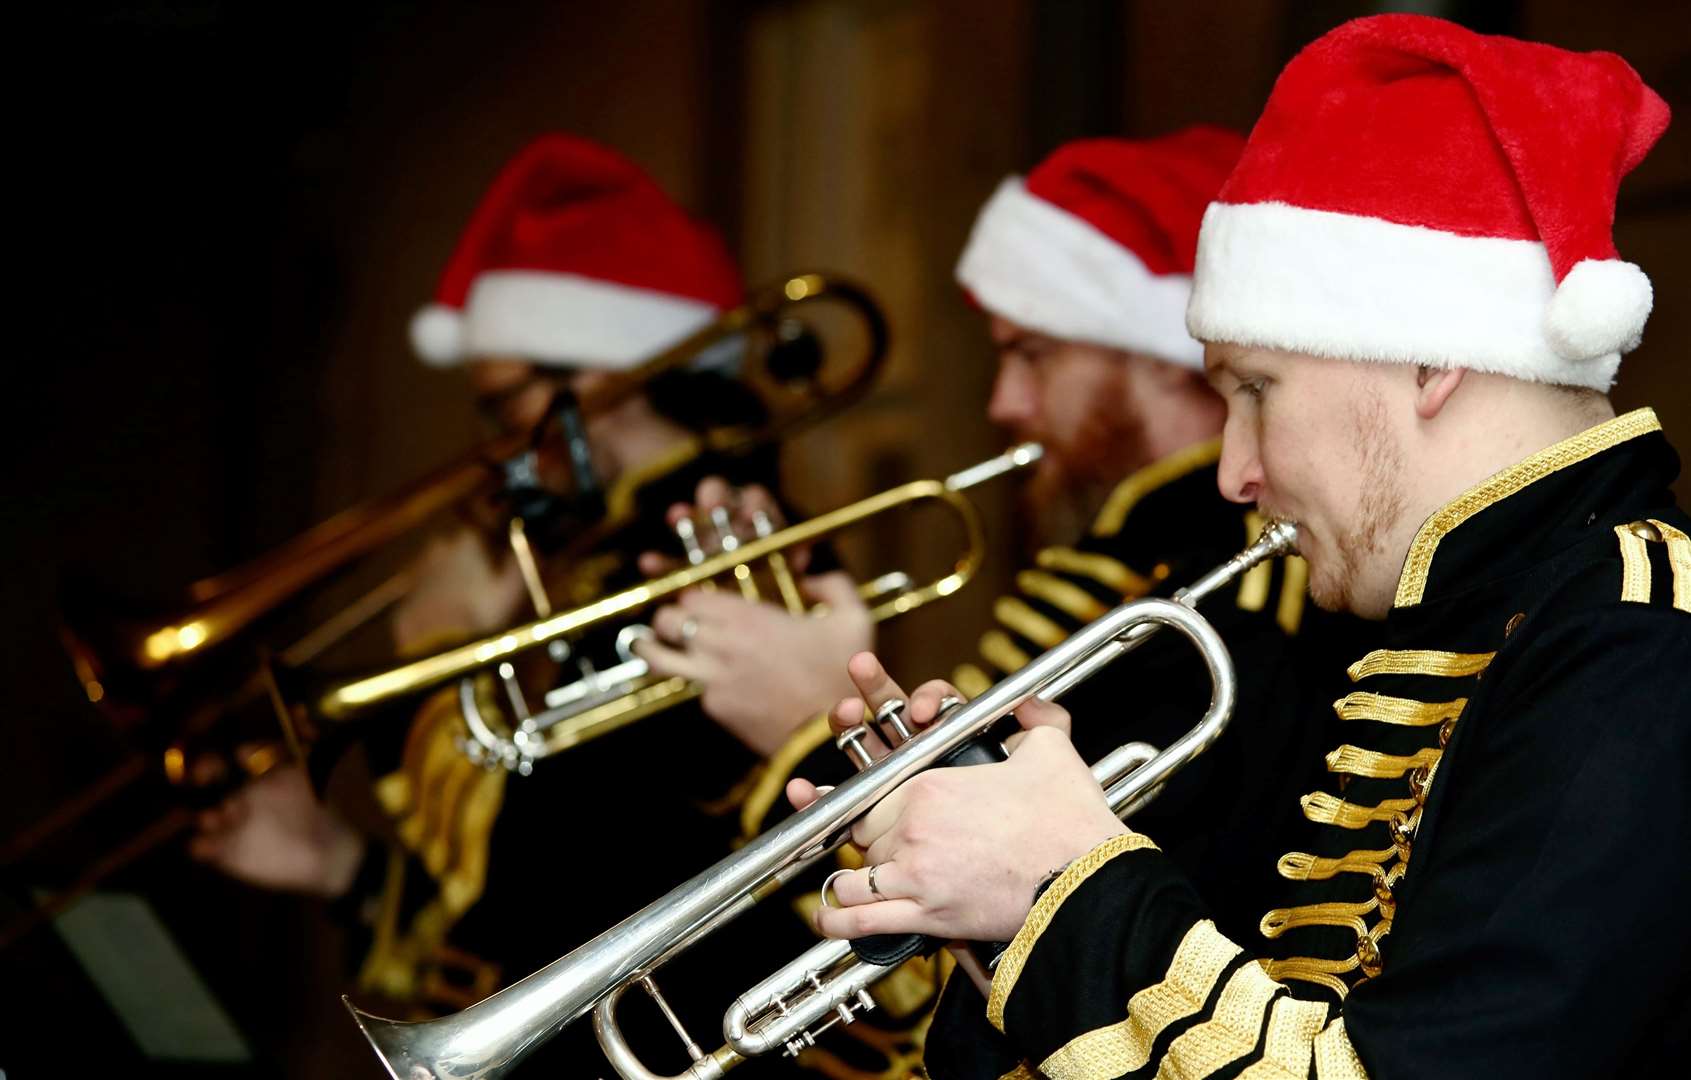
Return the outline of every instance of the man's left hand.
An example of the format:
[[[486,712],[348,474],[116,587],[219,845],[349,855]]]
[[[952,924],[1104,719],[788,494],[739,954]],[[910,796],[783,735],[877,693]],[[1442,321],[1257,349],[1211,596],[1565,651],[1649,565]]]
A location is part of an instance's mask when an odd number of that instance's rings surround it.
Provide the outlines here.
[[[848,574],[835,572],[802,579],[799,585],[810,601],[826,605],[826,612],[798,616],[770,603],[749,601],[734,592],[691,590],[657,612],[652,623],[656,639],[637,642],[634,649],[659,675],[684,677],[702,686],[701,704],[706,714],[763,757],[776,751],[803,721],[825,710],[853,687],[845,674],[845,659],[870,645],[873,629],[869,614]]]
[[[831,938],[853,938],[882,933],[921,933],[947,940],[1000,941],[1011,939],[1024,923],[1041,880],[1126,829],[1110,810],[1088,766],[1068,740],[1066,711],[1055,705],[1031,700],[1016,712],[1025,730],[1005,763],[925,771],[910,780],[871,810],[853,829],[853,841],[865,851],[865,867],[834,879],[832,907],[823,907],[817,914],[817,929]],[[878,663],[854,656],[850,670],[864,697],[841,703],[836,711],[855,715],[902,694]],[[796,804],[808,805],[816,791],[803,781],[794,781],[787,791]],[[876,892],[870,891],[870,866],[874,867]]]

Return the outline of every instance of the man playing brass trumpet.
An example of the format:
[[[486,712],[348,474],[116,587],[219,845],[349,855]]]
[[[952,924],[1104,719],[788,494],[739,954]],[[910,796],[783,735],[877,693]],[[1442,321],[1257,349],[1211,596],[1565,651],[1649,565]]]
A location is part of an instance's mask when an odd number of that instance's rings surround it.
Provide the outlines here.
[[[981,213],[957,269],[957,278],[986,316],[1000,365],[987,416],[1017,439],[1039,440],[1046,452],[1032,486],[1032,509],[1046,524],[1082,513],[1094,522],[1078,542],[1045,548],[1017,578],[1019,593],[997,602],[997,625],[980,638],[980,664],[960,667],[955,681],[973,695],[1124,598],[1167,592],[1236,552],[1261,530],[1261,519],[1222,500],[1215,487],[1225,403],[1202,379],[1201,346],[1186,333],[1184,320],[1199,219],[1243,146],[1238,136],[1220,129],[1196,128],[1152,140],[1096,139],[1066,144],[1024,178],[1008,178]],[[1239,878],[1239,858],[1255,856],[1263,888],[1272,880],[1271,819],[1243,808],[1282,792],[1290,773],[1315,750],[1300,743],[1299,711],[1310,666],[1319,666],[1335,691],[1335,619],[1316,615],[1305,628],[1303,563],[1293,559],[1264,564],[1206,609],[1241,656],[1244,696],[1265,718],[1238,726],[1195,767],[1169,785],[1144,820],[1162,822],[1180,864],[1216,889]],[[743,824],[753,833],[789,773],[826,777],[849,768],[820,719],[793,729],[852,689],[843,672],[853,635],[867,647],[871,630],[849,588],[835,590],[826,616],[799,618],[722,593],[687,595],[653,621],[661,642],[640,647],[657,670],[700,681],[706,711],[758,752],[771,755],[763,802],[748,798]],[[1076,737],[1096,756],[1129,737],[1163,744],[1189,725],[1209,698],[1204,666],[1179,642],[1149,645],[1122,679],[1101,678],[1078,693],[1100,720]],[[1261,913],[1244,906],[1223,915],[1224,924],[1243,934]],[[701,486],[699,502],[711,506],[731,499],[725,484]],[[743,506],[761,505],[761,492],[741,495]]]
[[[1686,1063],[1689,936],[1682,915],[1691,827],[1685,796],[1691,749],[1691,520],[1668,493],[1679,462],[1649,409],[1616,417],[1605,394],[1652,306],[1648,279],[1617,255],[1610,235],[1617,187],[1666,128],[1668,109],[1623,60],[1475,33],[1422,16],[1385,16],[1348,23],[1309,46],[1282,73],[1241,161],[1204,218],[1189,326],[1206,344],[1206,372],[1229,408],[1219,483],[1228,498],[1295,521],[1317,602],[1384,622],[1384,647],[1358,652],[1325,729],[1327,778],[1299,800],[1304,820],[1285,831],[1278,892],[1256,895],[1260,927],[1242,936],[1212,918],[1230,898],[1198,886],[1160,850],[1156,829],[1132,831],[1111,815],[1053,705],[1024,708],[1027,732],[1006,763],[922,774],[872,811],[855,830],[870,868],[844,877],[818,925],[830,937],[909,932],[1008,944],[990,971],[953,981],[927,1045],[932,1077],[1305,1076],[1570,1077],[1675,1075]],[[853,663],[869,706],[900,694],[869,657]],[[945,685],[919,689],[908,715],[930,719]],[[789,791],[801,806],[814,796],[802,780]],[[1246,703],[1234,724],[1258,723]]]

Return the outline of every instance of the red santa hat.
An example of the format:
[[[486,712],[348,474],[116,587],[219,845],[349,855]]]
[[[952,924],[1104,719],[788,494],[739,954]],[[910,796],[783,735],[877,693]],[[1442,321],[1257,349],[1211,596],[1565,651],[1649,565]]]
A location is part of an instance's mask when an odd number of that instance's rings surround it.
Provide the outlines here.
[[[1190,294],[1198,229],[1204,210],[1237,160],[1244,141],[1237,134],[1215,127],[1196,127],[1148,141],[1106,138],[1075,141],[1058,148],[1026,176],[1007,178],[980,213],[955,272],[959,282],[985,310],[1055,338],[1092,343],[1150,355],[1191,367],[1202,367],[1202,348],[1186,330],[1184,316]]]
[[[1637,266],[1620,260],[1611,235],[1620,178],[1637,165],[1668,124],[1668,107],[1621,58],[1607,53],[1582,54],[1499,36],[1484,36],[1430,16],[1388,15],[1355,20],[1318,39],[1289,63],[1277,82],[1239,164],[1204,217],[1188,326],[1197,338],[1343,358],[1470,368],[1533,381],[1605,389],[1613,382],[1621,354],[1637,347],[1652,301],[1650,282]]]
[[[689,217],[638,167],[614,151],[577,136],[548,133],[530,144],[504,167],[477,208],[449,260],[434,297],[411,321],[411,338],[418,355],[430,365],[449,366],[473,356],[517,357],[545,364],[626,369],[711,322],[721,310],[739,305],[743,291],[736,266],[714,231]]]

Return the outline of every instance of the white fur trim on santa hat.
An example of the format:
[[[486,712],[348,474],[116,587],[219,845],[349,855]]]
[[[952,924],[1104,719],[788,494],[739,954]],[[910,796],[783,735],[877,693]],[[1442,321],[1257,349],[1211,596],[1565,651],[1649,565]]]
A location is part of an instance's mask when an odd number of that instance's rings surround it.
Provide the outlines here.
[[[462,312],[436,304],[423,308],[412,321],[412,339],[419,354],[432,365],[447,366],[473,356],[520,358],[543,364],[623,370],[633,367],[716,319],[717,309],[706,302],[572,274],[513,270],[485,272],[475,279]]]
[[[979,216],[956,270],[957,279],[986,310],[1043,334],[1143,353],[1194,368],[1202,367],[1202,347],[1186,331],[1184,315],[1193,279],[1183,274],[1152,274],[1137,255],[1077,216],[1028,193],[1020,177],[1006,178]]]
[[[1200,235],[1195,288],[1186,323],[1196,338],[1342,358],[1469,368],[1533,381],[1606,390],[1613,383],[1622,348],[1564,355],[1549,333],[1550,305],[1557,285],[1543,244],[1534,241],[1465,236],[1372,218],[1272,203],[1213,204],[1207,209]],[[1570,344],[1605,340],[1596,334]]]

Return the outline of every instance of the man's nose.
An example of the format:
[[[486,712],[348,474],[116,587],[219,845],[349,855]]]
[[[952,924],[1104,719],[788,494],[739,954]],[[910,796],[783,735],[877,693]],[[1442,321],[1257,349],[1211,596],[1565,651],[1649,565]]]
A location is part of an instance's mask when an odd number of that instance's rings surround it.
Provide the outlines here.
[[[1037,402],[1032,379],[1019,362],[1007,361],[1000,364],[987,409],[988,418],[994,423],[1003,426],[1018,426],[1026,424],[1037,415]]]
[[[1218,470],[1218,487],[1224,497],[1236,503],[1253,504],[1259,501],[1264,484],[1263,472],[1254,442],[1234,430],[1231,425],[1224,436],[1221,459]]]

